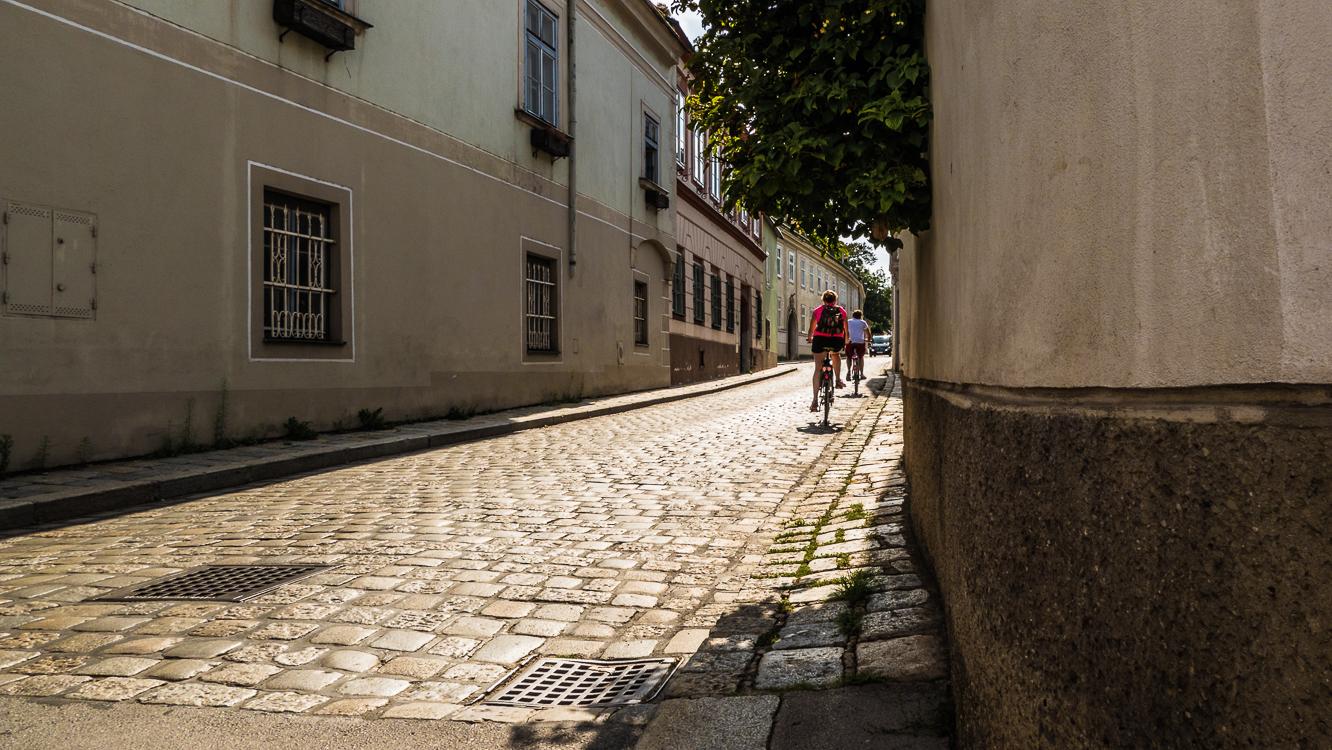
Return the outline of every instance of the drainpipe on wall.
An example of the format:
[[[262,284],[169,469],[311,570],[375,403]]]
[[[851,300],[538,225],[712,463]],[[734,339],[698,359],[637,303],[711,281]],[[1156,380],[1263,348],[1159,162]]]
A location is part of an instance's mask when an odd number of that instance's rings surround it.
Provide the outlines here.
[[[575,107],[576,85],[575,30],[577,0],[570,0],[567,12],[567,32],[569,65],[568,98],[568,122],[567,126],[570,145],[568,160],[568,253],[569,275],[573,276],[576,263],[577,215],[576,163],[577,159],[576,122],[576,111]]]

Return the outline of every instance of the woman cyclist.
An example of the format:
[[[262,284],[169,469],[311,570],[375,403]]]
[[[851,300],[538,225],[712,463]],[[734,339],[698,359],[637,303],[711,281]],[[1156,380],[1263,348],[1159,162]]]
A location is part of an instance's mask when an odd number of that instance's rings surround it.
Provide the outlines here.
[[[806,340],[811,343],[815,362],[813,381],[814,398],[810,410],[815,413],[818,409],[818,396],[822,366],[826,357],[831,356],[833,372],[837,378],[836,387],[841,389],[845,384],[840,377],[840,358],[838,353],[843,348],[847,333],[847,314],[844,308],[836,305],[838,297],[835,291],[827,290],[822,295],[822,305],[815,309]]]

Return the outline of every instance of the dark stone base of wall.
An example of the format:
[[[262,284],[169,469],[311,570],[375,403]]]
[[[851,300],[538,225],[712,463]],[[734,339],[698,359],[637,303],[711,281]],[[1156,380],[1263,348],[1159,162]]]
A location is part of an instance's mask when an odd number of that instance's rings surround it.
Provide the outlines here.
[[[1210,402],[1218,419],[1209,422],[1178,417],[1180,403],[1091,408],[952,392],[937,384],[905,383],[905,458],[915,530],[935,568],[947,610],[960,748],[1332,748],[1332,407],[1296,397],[1274,408],[1246,407],[1243,388],[1183,395]],[[1249,405],[1271,400],[1258,386]]]
[[[682,385],[740,374],[740,356],[734,344],[724,344],[695,338],[678,334],[670,334],[671,356],[671,385]]]

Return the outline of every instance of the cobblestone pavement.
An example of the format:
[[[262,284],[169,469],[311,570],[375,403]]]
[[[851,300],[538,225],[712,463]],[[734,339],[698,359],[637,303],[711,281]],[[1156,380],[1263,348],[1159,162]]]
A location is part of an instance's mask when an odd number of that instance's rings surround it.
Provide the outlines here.
[[[27,530],[0,543],[0,694],[352,716],[514,721],[593,718],[597,712],[465,706],[486,687],[532,654],[612,658],[666,655],[686,658],[665,694],[692,696],[837,681],[845,661],[871,663],[866,643],[928,632],[937,618],[901,544],[899,475],[886,471],[896,448],[878,422],[900,420],[900,402],[887,398],[840,398],[833,413],[840,430],[818,429],[807,409],[808,366],[792,375],[718,394],[191,499]],[[88,602],[107,591],[209,563],[322,563],[340,567],[241,604]],[[846,574],[848,566],[873,569],[875,587],[897,591],[857,605],[866,626],[858,641],[826,637],[840,605],[821,604],[837,587],[817,584]],[[936,643],[920,642],[912,653],[929,657]],[[624,709],[616,720],[635,721],[643,712]]]

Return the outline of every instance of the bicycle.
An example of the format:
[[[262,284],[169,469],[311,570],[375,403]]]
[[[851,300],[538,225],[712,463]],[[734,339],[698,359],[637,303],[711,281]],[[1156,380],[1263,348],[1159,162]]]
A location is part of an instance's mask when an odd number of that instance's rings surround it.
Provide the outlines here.
[[[850,358],[851,374],[851,378],[853,381],[853,394],[858,396],[858,386],[863,377],[863,354],[858,353]]]
[[[834,397],[835,372],[833,368],[831,353],[825,353],[822,365],[819,391],[823,414],[822,426],[826,427],[830,426],[830,411]]]

